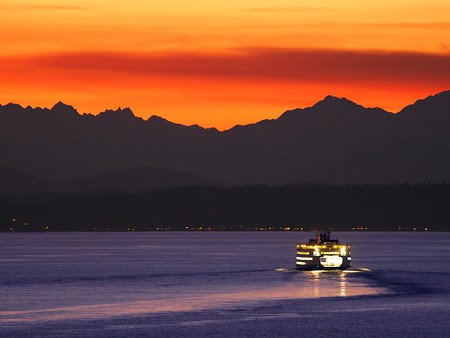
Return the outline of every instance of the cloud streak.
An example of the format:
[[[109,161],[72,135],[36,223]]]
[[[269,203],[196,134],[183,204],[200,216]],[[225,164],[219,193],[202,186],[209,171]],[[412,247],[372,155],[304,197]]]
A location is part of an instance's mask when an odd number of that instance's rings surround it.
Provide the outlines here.
[[[120,74],[133,77],[167,77],[190,78],[208,78],[241,81],[252,80],[261,81],[327,82],[340,83],[394,82],[392,83],[413,82],[440,83],[450,85],[450,54],[433,54],[406,52],[366,51],[323,50],[283,49],[271,48],[240,49],[234,53],[220,54],[190,53],[125,53],[103,52],[83,52],[61,53],[23,57],[15,59],[3,59],[4,66],[13,63],[17,66],[24,67],[30,66],[53,71],[94,72],[100,76],[104,74]]]
[[[53,5],[31,4],[10,4],[0,3],[0,10],[15,10],[24,11],[22,10],[31,11],[53,10],[82,10],[83,8],[84,7],[74,6],[69,6]]]
[[[331,7],[319,7],[297,6],[287,6],[285,7],[256,7],[243,9],[244,12],[267,13],[286,12],[288,13],[291,12],[313,12],[332,11],[336,11],[336,9]]]

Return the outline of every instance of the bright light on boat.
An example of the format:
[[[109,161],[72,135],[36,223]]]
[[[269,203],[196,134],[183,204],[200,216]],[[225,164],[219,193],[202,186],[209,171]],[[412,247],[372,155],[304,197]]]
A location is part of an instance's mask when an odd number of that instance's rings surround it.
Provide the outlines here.
[[[330,236],[330,232],[317,234],[316,239],[309,239],[307,243],[296,243],[297,253],[296,259],[297,269],[302,270],[308,269],[311,270],[315,270],[322,267],[330,270],[335,269],[347,269],[351,267],[351,261],[350,244],[341,243],[336,239],[332,239]]]
[[[314,246],[314,251],[313,255],[316,256],[320,256],[320,252],[317,246]]]

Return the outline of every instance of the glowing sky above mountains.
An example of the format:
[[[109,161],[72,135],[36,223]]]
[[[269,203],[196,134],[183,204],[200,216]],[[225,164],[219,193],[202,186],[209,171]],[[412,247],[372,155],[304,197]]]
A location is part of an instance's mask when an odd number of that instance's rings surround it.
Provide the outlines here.
[[[155,114],[174,122],[226,129],[236,124],[246,124],[266,118],[276,118],[286,109],[309,106],[328,95],[343,96],[366,106],[377,106],[395,112],[418,99],[450,88],[450,2],[446,0],[380,0],[375,2],[335,0],[316,1],[282,0],[256,1],[252,0],[198,1],[171,0],[161,1],[128,0],[28,1],[0,1],[0,103],[13,102],[26,105],[50,107],[60,100],[77,108],[79,112],[97,113],[108,108],[131,107],[136,115],[146,118]]]

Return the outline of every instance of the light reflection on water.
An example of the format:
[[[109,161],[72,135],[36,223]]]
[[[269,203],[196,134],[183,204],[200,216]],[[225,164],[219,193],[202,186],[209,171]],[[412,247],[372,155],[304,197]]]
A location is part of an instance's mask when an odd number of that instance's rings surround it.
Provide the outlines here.
[[[306,234],[290,233],[104,233],[97,234],[80,233],[47,233],[43,234],[0,234],[0,271],[0,323],[16,323],[77,318],[98,318],[139,314],[197,310],[227,307],[239,307],[254,303],[276,300],[307,299],[325,297],[347,297],[385,293],[384,289],[374,287],[362,274],[349,271],[303,272],[291,270],[295,263],[295,243]],[[355,257],[369,267],[374,262],[367,259],[367,254],[381,253],[376,250],[357,251],[360,245],[355,245]],[[343,237],[349,237],[355,234],[347,234]]]
[[[150,299],[139,301],[88,305],[70,306],[20,311],[0,311],[0,323],[7,324],[42,321],[49,321],[75,319],[95,319],[113,317],[168,312],[201,310],[215,308],[241,306],[248,306],[255,302],[279,300],[331,297],[344,297],[379,294],[386,291],[381,288],[375,288],[360,282],[348,282],[348,271],[312,271],[308,272],[292,271],[281,272],[292,275],[293,279],[290,283],[266,288],[259,287],[253,290],[221,292],[210,290],[204,294],[188,294],[172,295],[165,299]]]
[[[379,287],[372,287],[362,282],[362,279],[358,282],[355,281],[349,282],[348,277],[348,273],[358,273],[363,271],[347,270],[349,271],[309,271],[304,273],[307,277],[313,281],[313,298],[326,297],[344,297],[351,296],[370,295],[383,293],[387,293],[388,291]],[[312,298],[306,286],[302,298]]]

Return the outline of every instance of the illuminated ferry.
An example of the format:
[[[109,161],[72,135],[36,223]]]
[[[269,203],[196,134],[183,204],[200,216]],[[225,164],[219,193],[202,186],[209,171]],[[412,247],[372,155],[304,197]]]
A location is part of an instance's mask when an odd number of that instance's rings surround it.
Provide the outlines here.
[[[351,267],[351,256],[350,251],[351,245],[339,243],[338,239],[331,239],[330,232],[318,234],[315,239],[311,239],[306,243],[300,243],[296,245],[297,252],[296,255],[296,268],[300,270],[314,270],[337,269],[343,270]]]

